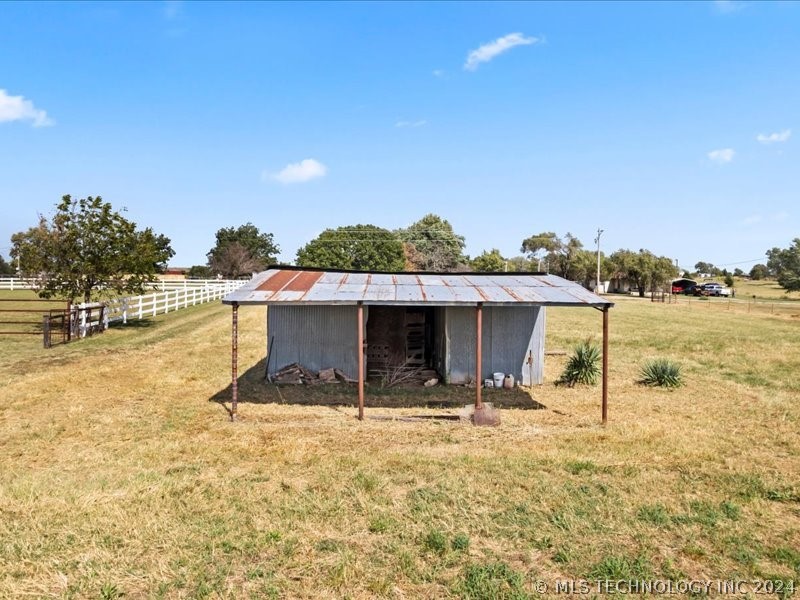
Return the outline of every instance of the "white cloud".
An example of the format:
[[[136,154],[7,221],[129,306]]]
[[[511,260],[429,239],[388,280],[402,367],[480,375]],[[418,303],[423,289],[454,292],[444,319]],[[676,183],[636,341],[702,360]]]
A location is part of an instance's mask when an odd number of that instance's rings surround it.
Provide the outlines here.
[[[712,161],[718,164],[725,164],[730,162],[734,159],[735,151],[729,147],[724,149],[720,149],[714,150],[708,153],[708,158]]]
[[[531,45],[541,42],[541,39],[533,37],[526,37],[521,33],[510,33],[491,42],[483,45],[469,53],[463,68],[470,71],[476,70],[481,63],[489,62],[497,56],[507,51],[516,46],[523,45]]]
[[[402,120],[395,123],[395,127],[400,128],[408,128],[406,127],[414,128],[421,127],[427,124],[427,120],[423,120],[409,121],[404,121]]]
[[[787,129],[782,131],[769,134],[758,134],[756,137],[757,141],[763,144],[768,144],[786,142],[791,136],[791,129]]]
[[[289,164],[280,171],[276,173],[264,173],[262,177],[276,180],[282,184],[301,183],[327,175],[327,166],[314,159],[305,159],[297,163],[293,163]]]
[[[746,2],[739,0],[714,0],[714,5],[718,12],[723,13],[731,13],[740,11],[746,7]]]
[[[53,125],[54,121],[48,117],[46,111],[35,108],[32,102],[26,99],[22,96],[11,96],[7,94],[6,90],[0,88],[0,123],[4,122],[21,121],[31,121],[34,127],[40,127]]]
[[[432,71],[432,73],[434,76],[439,78],[444,77],[445,73],[445,71],[441,69],[436,69]]]
[[[182,15],[183,9],[183,0],[166,0],[164,3],[162,12],[165,19],[168,20],[172,20],[176,19]]]

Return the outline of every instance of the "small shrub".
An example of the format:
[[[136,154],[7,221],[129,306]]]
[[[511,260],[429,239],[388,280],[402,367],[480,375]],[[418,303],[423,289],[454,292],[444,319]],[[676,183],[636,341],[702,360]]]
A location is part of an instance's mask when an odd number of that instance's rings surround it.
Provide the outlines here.
[[[654,504],[652,505],[644,505],[640,507],[637,513],[637,516],[639,520],[658,526],[667,526],[670,522],[670,518],[669,513],[664,505],[660,504]]]
[[[447,549],[447,539],[443,532],[436,529],[431,529],[426,535],[423,540],[423,545],[425,549],[434,553],[441,555],[445,553]]]
[[[596,385],[601,372],[599,363],[601,356],[600,347],[588,340],[575,347],[574,354],[570,356],[563,372],[557,383],[563,384],[572,387],[576,384]]]
[[[668,359],[654,359],[645,363],[641,370],[641,378],[640,383],[644,385],[674,388],[683,385],[681,370],[681,366],[677,363]]]
[[[464,551],[468,549],[470,541],[468,535],[462,533],[458,533],[452,538],[451,542],[451,546],[453,550],[458,551]]]

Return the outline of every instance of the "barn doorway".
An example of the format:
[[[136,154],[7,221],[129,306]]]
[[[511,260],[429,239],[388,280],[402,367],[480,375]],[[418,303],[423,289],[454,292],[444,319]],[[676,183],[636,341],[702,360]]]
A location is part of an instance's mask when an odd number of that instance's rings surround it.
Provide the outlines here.
[[[432,307],[373,306],[369,306],[366,328],[366,347],[367,371],[369,376],[384,376],[390,370],[425,371],[435,370],[437,360],[434,341],[435,324],[437,313]]]

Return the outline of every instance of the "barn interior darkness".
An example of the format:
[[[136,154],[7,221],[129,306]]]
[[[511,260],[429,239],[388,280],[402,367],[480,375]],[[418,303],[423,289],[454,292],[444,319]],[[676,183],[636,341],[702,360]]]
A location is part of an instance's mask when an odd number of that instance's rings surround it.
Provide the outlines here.
[[[389,369],[398,367],[421,368],[436,368],[437,358],[435,339],[435,324],[437,313],[432,307],[370,306],[366,326],[366,350],[368,374],[379,374]]]

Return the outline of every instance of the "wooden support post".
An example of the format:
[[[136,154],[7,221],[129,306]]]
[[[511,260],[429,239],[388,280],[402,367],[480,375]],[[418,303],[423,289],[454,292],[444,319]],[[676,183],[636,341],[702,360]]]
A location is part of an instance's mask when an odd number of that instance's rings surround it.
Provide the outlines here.
[[[363,330],[364,324],[363,303],[358,301],[357,310],[357,325],[358,329],[357,336],[358,377],[358,419],[363,421],[364,415],[364,334]]]
[[[475,382],[476,388],[475,409],[479,410],[483,408],[482,395],[482,303],[478,303],[476,307],[476,363]]]
[[[609,332],[608,307],[604,307],[603,311],[603,340],[602,363],[602,423],[604,426],[607,422],[608,396],[608,342]]]
[[[232,303],[232,341],[231,360],[232,382],[232,394],[231,417],[231,421],[235,421],[237,416],[238,400],[238,303]]]

